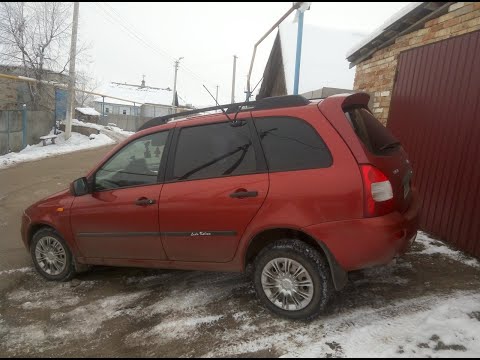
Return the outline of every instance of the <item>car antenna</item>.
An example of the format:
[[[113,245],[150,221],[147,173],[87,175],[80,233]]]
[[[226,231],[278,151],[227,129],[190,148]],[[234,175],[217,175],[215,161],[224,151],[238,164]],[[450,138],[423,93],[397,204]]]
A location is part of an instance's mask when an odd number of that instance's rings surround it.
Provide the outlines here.
[[[202,85],[209,94],[214,100],[217,106],[221,109],[223,113],[231,123],[234,126],[239,126],[237,125],[241,122],[236,120],[236,116],[238,114],[238,110],[237,112],[234,119],[232,120],[224,109],[224,107],[221,107],[218,102],[217,100],[208,89],[205,85]]]

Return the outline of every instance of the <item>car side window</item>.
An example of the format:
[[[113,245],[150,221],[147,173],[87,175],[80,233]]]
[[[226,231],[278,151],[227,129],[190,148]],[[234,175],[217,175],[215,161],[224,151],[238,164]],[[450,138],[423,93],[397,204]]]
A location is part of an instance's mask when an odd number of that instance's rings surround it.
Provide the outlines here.
[[[256,157],[250,131],[248,125],[238,126],[233,126],[226,122],[198,126],[181,128],[176,148],[173,169],[173,180],[179,181],[184,180],[211,178],[247,174],[256,172]]]
[[[300,119],[289,117],[268,117],[255,119],[255,125],[260,138],[261,144],[265,154],[269,171],[273,172],[298,170],[316,168],[324,168],[332,165],[332,157],[330,152],[323,140],[314,128],[304,121]]]
[[[142,137],[133,141],[121,149],[112,157],[96,172],[95,179],[95,191],[99,191],[134,186],[154,184],[157,183],[158,173],[168,134],[168,130]]]

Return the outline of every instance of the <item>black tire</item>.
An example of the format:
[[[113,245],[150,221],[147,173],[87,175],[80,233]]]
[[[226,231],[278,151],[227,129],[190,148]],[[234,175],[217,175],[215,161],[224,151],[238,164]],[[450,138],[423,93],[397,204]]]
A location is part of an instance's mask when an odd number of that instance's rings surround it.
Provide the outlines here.
[[[54,229],[50,228],[42,228],[34,234],[31,242],[30,251],[31,256],[35,267],[38,273],[48,280],[53,281],[67,281],[73,278],[76,274],[74,261],[70,250],[66,243],[63,239]],[[65,252],[65,267],[61,273],[53,275],[46,272],[38,262],[36,255],[36,249],[40,240],[46,236],[54,238],[63,248]]]
[[[260,300],[269,310],[282,317],[297,320],[312,320],[323,312],[327,305],[334,291],[333,284],[331,278],[329,266],[319,252],[311,246],[299,240],[292,239],[292,240],[285,239],[274,242],[263,249],[257,256],[255,260],[254,277],[254,284],[257,295]],[[269,300],[262,286],[262,273],[264,268],[269,262],[276,258],[286,258],[294,260],[303,266],[308,273],[313,283],[313,296],[307,306],[299,310],[286,310],[279,307]]]

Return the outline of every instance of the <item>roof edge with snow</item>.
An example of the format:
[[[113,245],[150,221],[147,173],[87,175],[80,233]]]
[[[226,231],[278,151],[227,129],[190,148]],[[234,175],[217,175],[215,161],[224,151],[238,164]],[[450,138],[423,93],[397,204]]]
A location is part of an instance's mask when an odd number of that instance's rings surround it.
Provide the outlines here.
[[[368,59],[377,51],[394,43],[397,38],[419,29],[428,21],[447,13],[450,5],[454,4],[454,2],[416,2],[406,6],[391,17],[380,27],[351,49],[345,56],[350,63],[350,68]]]
[[[97,116],[101,115],[100,114],[99,112],[92,108],[88,107],[77,107],[75,109],[84,115]]]

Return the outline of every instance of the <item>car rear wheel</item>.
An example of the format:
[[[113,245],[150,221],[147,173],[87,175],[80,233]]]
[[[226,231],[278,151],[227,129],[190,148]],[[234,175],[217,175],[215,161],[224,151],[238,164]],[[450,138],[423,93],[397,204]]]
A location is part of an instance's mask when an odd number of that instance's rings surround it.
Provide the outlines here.
[[[298,240],[280,240],[268,246],[260,252],[255,261],[254,282],[257,295],[266,307],[280,316],[292,319],[309,320],[318,316],[325,308],[333,291],[333,286],[330,275],[330,271],[323,258],[316,249],[305,243]]]
[[[36,269],[42,276],[49,280],[64,281],[70,280],[75,274],[75,268],[71,252],[65,242],[57,232],[50,228],[43,228],[36,233],[33,237],[30,249],[31,256]]]

